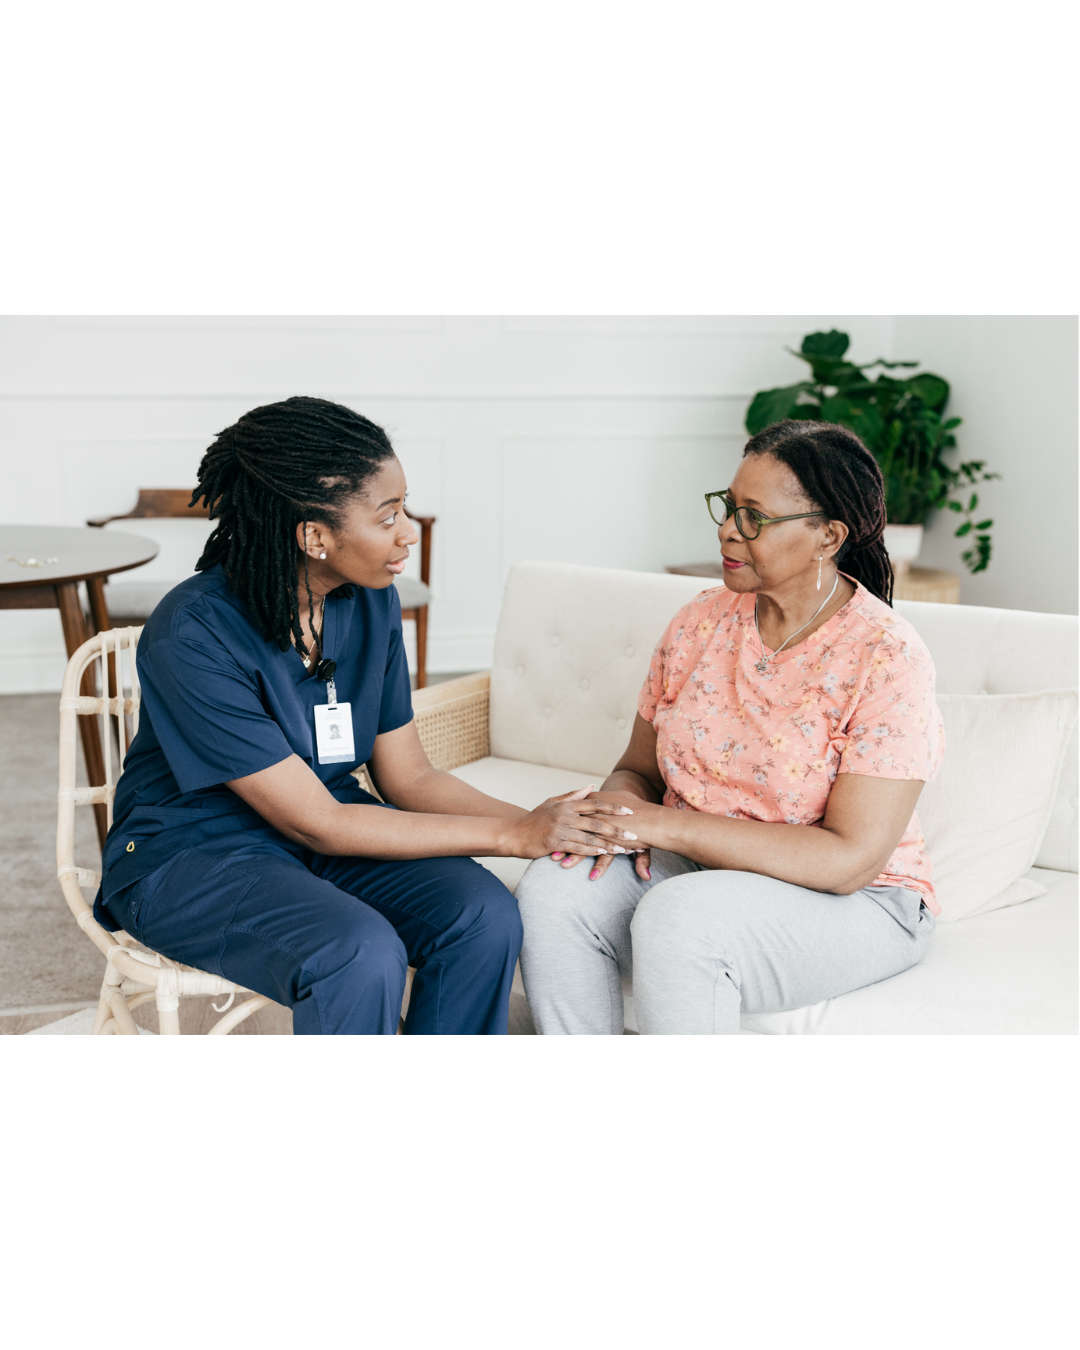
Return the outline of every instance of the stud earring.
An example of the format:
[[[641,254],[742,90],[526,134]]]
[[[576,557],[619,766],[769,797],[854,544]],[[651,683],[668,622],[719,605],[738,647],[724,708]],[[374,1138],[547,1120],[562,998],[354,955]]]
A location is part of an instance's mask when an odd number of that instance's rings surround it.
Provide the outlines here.
[[[820,591],[822,582],[822,566],[823,554],[819,558],[819,568],[817,582],[817,590]]]
[[[327,556],[326,552],[324,551],[319,554],[320,560],[325,560]],[[820,576],[819,578],[819,589],[820,587]]]

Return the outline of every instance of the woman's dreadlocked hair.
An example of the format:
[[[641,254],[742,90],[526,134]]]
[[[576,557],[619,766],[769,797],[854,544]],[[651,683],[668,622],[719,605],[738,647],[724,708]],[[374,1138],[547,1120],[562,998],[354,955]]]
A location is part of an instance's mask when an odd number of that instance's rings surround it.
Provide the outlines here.
[[[875,458],[856,434],[842,425],[804,420],[786,419],[762,430],[747,443],[743,454],[769,454],[792,470],[809,501],[830,519],[844,522],[850,533],[834,559],[838,564],[843,560],[843,571],[891,607],[894,577],[883,540],[886,517],[883,477]]]
[[[307,556],[297,547],[296,526],[309,520],[340,529],[343,506],[395,451],[383,429],[346,407],[318,398],[294,397],[251,410],[219,434],[203,457],[190,506],[202,500],[220,522],[208,540],[195,569],[200,572],[221,564],[233,592],[242,600],[261,630],[285,652],[295,637],[299,650],[306,651],[301,630],[298,563],[303,556],[306,582]],[[311,614],[310,590],[306,601]]]

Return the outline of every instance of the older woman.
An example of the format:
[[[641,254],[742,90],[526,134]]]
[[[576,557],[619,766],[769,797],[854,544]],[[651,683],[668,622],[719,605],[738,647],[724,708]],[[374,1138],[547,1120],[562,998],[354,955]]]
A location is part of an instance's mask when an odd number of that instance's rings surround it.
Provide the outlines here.
[[[924,953],[939,912],[915,808],[922,784],[934,776],[944,752],[943,724],[934,700],[934,667],[922,639],[891,608],[891,571],[882,541],[885,516],[881,470],[857,436],[841,426],[787,420],[751,439],[729,488],[707,498],[719,528],[726,586],[705,591],[676,614],[655,649],[627,750],[594,799],[623,806],[640,851],[633,857],[605,854],[589,869],[558,853],[533,863],[516,891],[525,931],[521,968],[530,1007],[541,1034],[622,1034],[622,979],[632,973],[638,1025],[643,1034],[734,1034],[741,1014],[801,1007],[889,977],[915,964]]]

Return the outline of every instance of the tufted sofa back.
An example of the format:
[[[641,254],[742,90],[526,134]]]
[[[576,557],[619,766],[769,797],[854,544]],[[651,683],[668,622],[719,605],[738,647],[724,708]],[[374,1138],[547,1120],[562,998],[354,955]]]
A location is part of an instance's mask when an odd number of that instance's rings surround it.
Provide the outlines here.
[[[490,692],[491,753],[498,757],[563,768],[601,778],[609,772],[625,747],[652,650],[676,610],[711,584],[703,578],[526,562],[511,568],[497,629]],[[1077,686],[1077,618],[997,609],[897,601],[896,607],[926,641],[936,664],[939,692],[996,694]],[[1075,742],[1067,759],[1054,814],[1037,862],[1041,866],[1077,871],[1077,771]]]
[[[656,642],[674,613],[708,585],[701,578],[527,562],[511,568],[497,628],[490,691],[491,754],[601,776],[608,774],[627,744],[641,686]]]

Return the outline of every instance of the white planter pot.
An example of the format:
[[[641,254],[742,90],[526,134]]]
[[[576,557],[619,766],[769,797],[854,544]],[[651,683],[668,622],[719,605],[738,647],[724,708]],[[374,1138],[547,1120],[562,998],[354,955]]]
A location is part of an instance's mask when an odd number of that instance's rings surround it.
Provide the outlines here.
[[[896,576],[902,576],[907,573],[912,563],[918,557],[923,539],[924,525],[906,525],[886,524],[884,532],[884,543]]]

